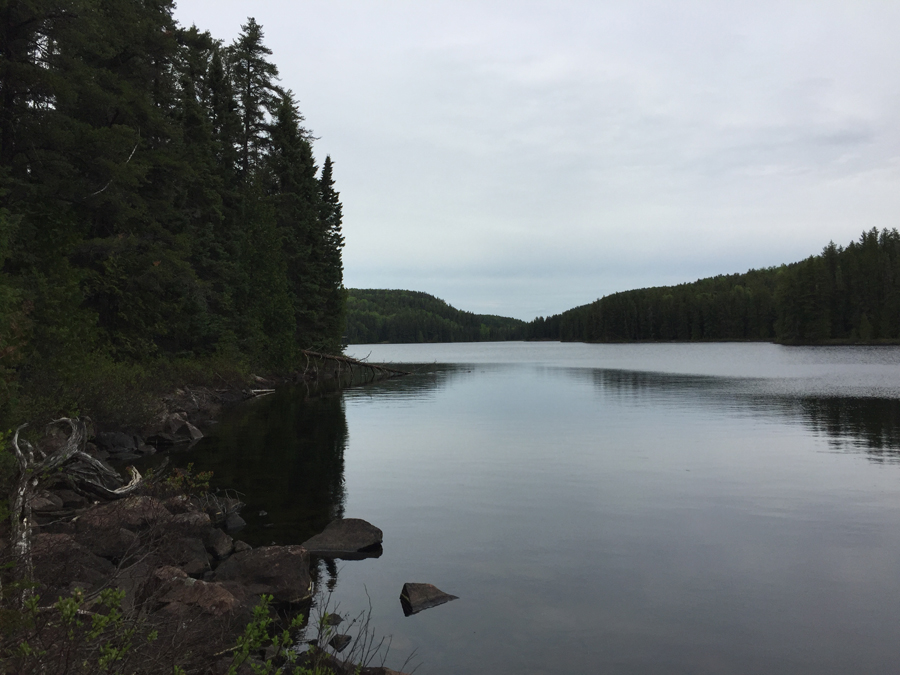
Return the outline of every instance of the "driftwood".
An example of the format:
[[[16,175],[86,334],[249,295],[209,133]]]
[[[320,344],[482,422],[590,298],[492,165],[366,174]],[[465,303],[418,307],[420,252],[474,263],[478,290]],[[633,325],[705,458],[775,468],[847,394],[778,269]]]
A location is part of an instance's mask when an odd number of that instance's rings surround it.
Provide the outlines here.
[[[309,350],[301,350],[303,354],[307,357],[307,370],[311,359],[322,359],[336,363],[338,367],[338,377],[340,377],[342,366],[346,366],[352,378],[354,373],[353,368],[355,367],[371,374],[373,379],[377,376],[389,378],[402,376],[411,374],[409,372],[374,364],[344,356],[330,355]]]
[[[129,467],[131,478],[124,486],[119,474],[84,451],[87,433],[84,420],[63,418],[55,421],[50,425],[69,425],[69,435],[62,447],[46,454],[24,439],[20,439],[20,433],[28,424],[23,424],[16,430],[12,442],[19,469],[11,516],[13,550],[21,565],[21,575],[30,580],[33,570],[31,550],[33,522],[32,503],[42,483],[50,477],[56,479],[63,478],[80,491],[84,491],[108,498],[118,498],[135,490],[143,482],[140,473],[133,467]],[[30,593],[26,584],[23,599]]]

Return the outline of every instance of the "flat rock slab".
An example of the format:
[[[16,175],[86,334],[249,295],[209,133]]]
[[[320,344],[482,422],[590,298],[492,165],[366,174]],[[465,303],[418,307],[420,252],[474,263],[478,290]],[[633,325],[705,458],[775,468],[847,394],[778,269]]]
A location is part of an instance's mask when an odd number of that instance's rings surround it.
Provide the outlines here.
[[[319,534],[306,541],[302,545],[310,554],[323,558],[358,558],[380,556],[383,534],[381,530],[364,520],[352,518],[334,520]]]
[[[445,593],[433,585],[422,583],[405,583],[400,596],[401,603],[405,616],[409,616],[430,608],[443,604],[452,600],[458,599],[459,597]]]

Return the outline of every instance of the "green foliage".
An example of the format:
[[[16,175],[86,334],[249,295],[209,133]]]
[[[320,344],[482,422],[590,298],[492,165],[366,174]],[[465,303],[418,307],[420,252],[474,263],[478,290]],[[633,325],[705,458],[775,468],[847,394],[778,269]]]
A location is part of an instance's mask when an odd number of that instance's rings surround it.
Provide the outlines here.
[[[213,475],[213,471],[204,471],[194,472],[193,467],[193,463],[189,463],[185,468],[176,468],[172,470],[170,474],[163,482],[165,489],[174,494],[184,494],[202,496],[208,492],[210,487],[210,481]]]
[[[900,233],[896,230],[872,230],[844,248],[829,244],[821,254],[790,265],[698,280],[677,286],[641,289],[614,294],[555,316],[537,318],[527,326],[529,338],[612,342],[642,340],[774,340],[787,343],[891,342],[900,339]]]
[[[271,647],[265,662],[250,662],[251,671],[256,675],[281,675],[285,672],[292,672],[301,675],[313,675],[313,672],[305,668],[298,670],[292,668],[299,658],[298,652],[293,649],[292,633],[299,631],[303,623],[303,617],[299,615],[295,616],[288,627],[273,635],[273,620],[269,608],[272,600],[271,596],[263,595],[254,609],[252,618],[239,638],[233,653],[232,661],[226,675],[237,675],[241,666],[249,660],[251,655],[267,647]]]
[[[27,599],[15,622],[6,622],[0,653],[0,663],[6,672],[28,673],[53,672],[77,674],[100,673],[119,674],[134,672],[134,661],[139,658],[140,647],[152,645],[157,639],[158,633],[132,617],[126,617],[120,608],[126,593],[117,589],[106,589],[90,602],[80,590],[76,590],[71,596],[59,598],[49,611],[40,607],[40,597],[36,594]]]
[[[398,343],[496,341],[524,339],[526,323],[516,319],[489,315],[480,315],[455,309],[443,301],[425,293],[397,290],[349,289],[347,301],[347,339],[349,344],[358,344],[388,342]]]

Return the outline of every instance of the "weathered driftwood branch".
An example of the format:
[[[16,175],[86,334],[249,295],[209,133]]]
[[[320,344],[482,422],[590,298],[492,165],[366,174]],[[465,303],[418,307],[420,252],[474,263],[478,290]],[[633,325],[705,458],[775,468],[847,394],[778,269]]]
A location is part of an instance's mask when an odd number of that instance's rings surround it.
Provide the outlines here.
[[[35,448],[26,439],[20,439],[20,433],[28,424],[22,424],[15,432],[12,443],[19,469],[11,516],[13,550],[20,563],[21,576],[30,579],[33,571],[31,549],[33,521],[32,502],[42,482],[49,477],[57,478],[61,477],[96,494],[109,498],[121,497],[131,492],[141,484],[143,478],[134,467],[129,467],[131,478],[129,482],[123,485],[119,474],[84,451],[86,440],[86,429],[84,420],[63,418],[50,423],[69,425],[69,435],[62,447],[48,454]],[[31,592],[25,589],[23,599]]]
[[[388,374],[399,376],[402,375],[409,375],[409,372],[374,364],[344,356],[340,356],[330,355],[309,350],[302,350],[302,353],[309,357],[323,359],[332,361],[350,366],[357,366]]]

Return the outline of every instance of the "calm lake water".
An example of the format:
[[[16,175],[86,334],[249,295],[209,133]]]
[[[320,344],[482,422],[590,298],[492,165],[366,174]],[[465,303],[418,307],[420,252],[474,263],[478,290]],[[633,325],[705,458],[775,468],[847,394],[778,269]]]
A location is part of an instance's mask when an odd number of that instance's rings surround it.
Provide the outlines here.
[[[300,543],[336,516],[365,518],[385,531],[382,557],[316,567],[320,583],[330,586],[342,613],[356,614],[372,603],[374,631],[394,636],[388,665],[396,667],[415,649],[420,674],[721,673],[797,674],[900,673],[900,347],[789,348],[766,344],[595,345],[548,343],[478,343],[472,344],[350,346],[348,354],[378,362],[417,364],[414,375],[310,400],[297,391],[284,391],[231,411],[215,432],[181,460],[215,472],[214,483],[243,492],[249,526],[240,536],[253,544]],[[405,618],[398,599],[404,581],[432,583],[461,599]]]

